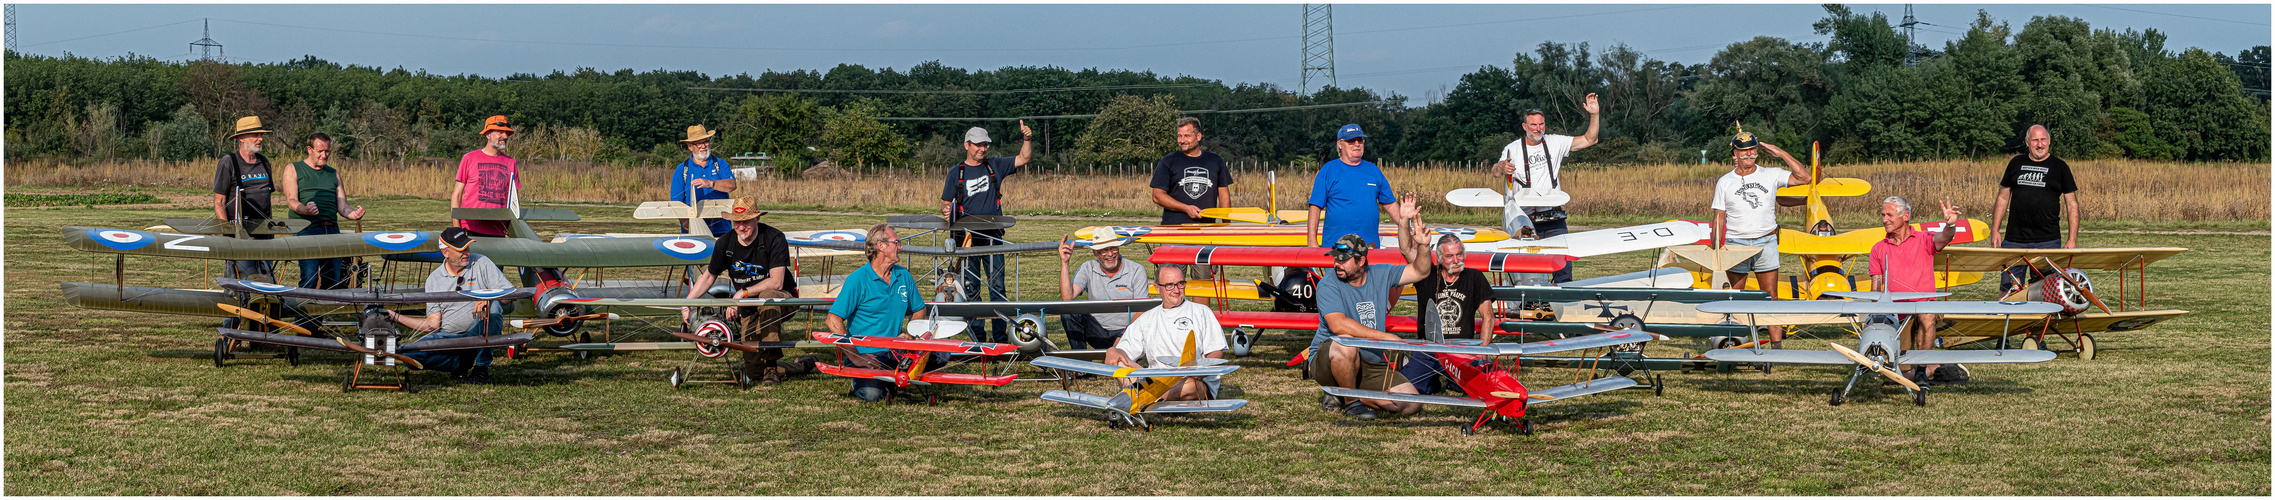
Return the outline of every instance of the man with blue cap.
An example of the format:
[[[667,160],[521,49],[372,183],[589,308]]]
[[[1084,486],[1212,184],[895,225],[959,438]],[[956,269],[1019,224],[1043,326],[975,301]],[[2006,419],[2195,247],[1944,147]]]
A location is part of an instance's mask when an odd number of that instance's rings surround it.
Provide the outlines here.
[[[1342,125],[1337,134],[1337,148],[1340,158],[1327,161],[1315,175],[1309,200],[1309,217],[1307,221],[1307,246],[1318,247],[1322,241],[1333,241],[1345,235],[1357,235],[1371,247],[1380,247],[1379,234],[1380,212],[1393,209],[1396,199],[1387,180],[1377,165],[1363,159],[1366,135],[1357,123]],[[1324,224],[1325,233],[1320,232]]]

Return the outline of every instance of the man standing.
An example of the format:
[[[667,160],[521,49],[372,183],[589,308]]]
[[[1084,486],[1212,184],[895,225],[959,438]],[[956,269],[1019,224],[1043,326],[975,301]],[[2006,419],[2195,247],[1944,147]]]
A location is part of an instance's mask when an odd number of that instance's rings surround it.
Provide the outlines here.
[[[480,133],[486,140],[484,148],[464,154],[454,178],[450,198],[451,208],[518,208],[518,172],[515,159],[503,154],[509,139],[514,133],[503,114],[486,119]],[[508,223],[504,221],[480,220],[459,220],[456,225],[481,236],[502,237],[508,234]]]
[[[1201,150],[1201,142],[1203,137],[1199,120],[1192,117],[1183,117],[1177,121],[1175,129],[1179,151],[1171,153],[1157,161],[1151,182],[1151,200],[1162,208],[1161,225],[1223,222],[1201,216],[1202,209],[1230,207],[1229,187],[1234,182],[1224,161],[1215,153]]]
[[[1543,239],[1568,233],[1567,214],[1562,206],[1546,207],[1519,207],[1515,196],[1520,189],[1561,189],[1560,176],[1562,162],[1571,152],[1585,149],[1597,143],[1599,126],[1599,106],[1596,94],[1590,93],[1585,96],[1584,109],[1589,113],[1589,125],[1586,133],[1578,137],[1545,133],[1545,115],[1540,109],[1527,109],[1522,116],[1523,137],[1505,146],[1495,167],[1495,181],[1508,187],[1504,211],[1504,229],[1513,236],[1520,235],[1523,228],[1529,226],[1536,232],[1535,237]],[[1571,270],[1568,266],[1553,273],[1553,282],[1559,283],[1571,281]],[[1523,162],[1521,170],[1516,162]]]
[[[1494,294],[1483,272],[1465,267],[1466,249],[1455,235],[1441,235],[1431,247],[1431,257],[1437,271],[1415,285],[1416,295],[1421,305],[1419,330],[1424,340],[1443,344],[1447,339],[1468,338],[1490,341],[1490,334],[1497,329],[1498,320],[1491,310]],[[1486,318],[1486,328],[1480,329],[1475,325],[1478,318]]]
[[[1319,246],[1322,241],[1336,241],[1347,235],[1357,235],[1371,248],[1379,246],[1380,210],[1391,210],[1397,201],[1385,176],[1376,165],[1363,159],[1366,136],[1360,126],[1354,123],[1340,127],[1337,136],[1338,159],[1326,162],[1316,174],[1308,201],[1307,246]],[[1321,232],[1323,214],[1325,233]]]
[[[1032,131],[1022,120],[1019,125],[1023,140],[1017,157],[984,157],[992,141],[983,127],[973,127],[967,131],[963,147],[967,154],[962,163],[949,169],[942,193],[942,216],[951,223],[967,215],[1003,215],[1001,179],[1015,174],[1031,160]],[[966,257],[963,262],[963,293],[967,300],[980,301],[980,282],[983,275],[988,289],[988,301],[1007,301],[1004,282],[1004,255]],[[1001,241],[1004,230],[956,232],[957,239],[951,243],[973,247],[994,245]],[[969,322],[975,342],[1007,342],[1006,325],[1000,318],[986,322],[992,327],[992,337],[983,337],[980,320]]]
[[[1423,255],[1424,245],[1416,235],[1422,233],[1415,197],[1394,203],[1390,211],[1399,229],[1402,253],[1411,265],[1367,263],[1369,244],[1356,234],[1344,234],[1327,252],[1334,260],[1336,279],[1320,281],[1316,295],[1321,318],[1309,351],[1309,376],[1323,386],[1364,389],[1407,394],[1420,393],[1413,379],[1421,373],[1434,373],[1434,357],[1426,355],[1408,357],[1406,365],[1390,367],[1382,351],[1344,346],[1331,340],[1338,336],[1386,340],[1403,340],[1385,331],[1393,290],[1428,278],[1432,261]],[[1362,420],[1375,418],[1376,409],[1409,415],[1421,411],[1421,404],[1371,400],[1347,400],[1331,395],[1322,396],[1322,409]]]
[[[474,235],[462,228],[452,227],[442,231],[439,238],[444,262],[427,276],[423,291],[434,292],[513,288],[512,284],[489,258],[469,252]],[[429,303],[423,316],[407,316],[392,310],[387,311],[391,319],[415,330],[428,333],[421,340],[434,340],[482,335],[493,336],[501,334],[503,310],[491,301]],[[453,378],[461,378],[472,384],[488,384],[493,349],[479,349],[422,352],[405,354],[429,369],[450,371]]]
[[[1193,353],[1203,358],[1222,359],[1227,343],[1223,330],[1207,306],[1186,300],[1184,266],[1166,263],[1159,268],[1159,281],[1153,284],[1161,290],[1162,304],[1143,313],[1128,329],[1129,335],[1121,338],[1106,351],[1105,364],[1133,368],[1166,368],[1190,361],[1178,359],[1185,351],[1188,336],[1193,341]],[[1185,377],[1160,398],[1164,401],[1185,401],[1213,399],[1221,385],[1220,375],[1202,377]],[[1122,379],[1124,385],[1135,383],[1134,379]]]
[[[1810,173],[1788,153],[1771,144],[1757,141],[1752,134],[1741,130],[1732,139],[1734,169],[1717,180],[1712,203],[1712,231],[1715,249],[1727,244],[1753,246],[1763,249],[1754,259],[1734,265],[1727,273],[1733,289],[1744,289],[1744,280],[1750,272],[1761,290],[1775,296],[1779,264],[1778,227],[1775,217],[1777,189],[1791,185],[1803,185],[1811,182]],[[1757,167],[1757,146],[1782,159],[1791,170]],[[1771,346],[1781,346],[1783,328],[1770,326]]]
[[[687,139],[680,140],[692,156],[676,166],[670,188],[670,199],[700,210],[702,200],[728,199],[737,186],[731,165],[725,160],[711,155],[711,138],[716,134],[699,124],[686,128]],[[709,233],[716,237],[723,237],[734,229],[727,220],[711,219],[705,221]],[[687,222],[683,221],[683,232],[694,229],[686,226]]]
[[[798,295],[785,233],[757,220],[767,212],[757,210],[755,197],[737,198],[731,208],[722,212],[720,217],[733,225],[732,233],[717,238],[707,272],[697,276],[691,284],[687,298],[699,298],[710,289],[718,274],[726,273],[734,290],[730,298],[792,298]],[[739,321],[740,338],[747,341],[775,342],[780,340],[781,324],[793,311],[791,307],[777,306],[727,308],[723,314],[727,321]],[[772,387],[787,375],[802,374],[811,358],[784,367],[777,362],[783,355],[781,349],[770,348],[743,354],[743,373],[756,375],[762,387]],[[692,319],[693,308],[682,308],[683,319]]]
[[[1069,269],[1073,248],[1070,243],[1062,242],[1058,249],[1061,262],[1058,282],[1061,301],[1071,301],[1079,294],[1087,292],[1092,300],[1135,299],[1148,297],[1146,273],[1141,264],[1123,257],[1120,249],[1127,241],[1102,230],[1092,238],[1089,246],[1096,260],[1084,263],[1070,273]],[[1133,313],[1104,313],[1100,314],[1062,314],[1062,323],[1072,349],[1111,348],[1131,324]]]
[[[300,236],[340,234],[337,220],[342,216],[349,220],[360,220],[364,214],[363,206],[355,206],[351,209],[342,194],[344,190],[336,168],[328,165],[331,137],[318,131],[308,138],[305,160],[291,164],[280,176],[279,183],[292,218],[310,220],[310,226],[295,234]],[[300,260],[300,286],[302,288],[324,289],[344,288],[346,258]]]
[[[2068,164],[2050,153],[2050,134],[2044,126],[2033,124],[2025,130],[2026,154],[2013,157],[2005,168],[1993,211],[1991,246],[1998,248],[2044,249],[2057,248],[2076,248],[2079,229],[2079,207],[2076,195],[2077,187]],[[2016,266],[2001,276],[2001,294],[2029,281],[2024,279],[2027,266]],[[2062,217],[2067,219],[2067,232],[2062,231]]]
[[[904,321],[925,318],[924,303],[917,283],[906,269],[898,265],[900,244],[896,233],[889,225],[879,224],[867,230],[865,244],[868,263],[852,272],[830,308],[825,322],[830,333],[855,337],[878,336],[907,337],[903,329]],[[878,369],[896,369],[899,358],[890,349],[840,346],[836,348],[840,360],[850,367]],[[881,401],[894,389],[890,383],[869,379],[852,379],[850,395],[866,402]]]
[[[1954,237],[1959,220],[1959,212],[1947,199],[1942,202],[1942,210],[1946,224],[1943,230],[1926,239],[1914,231],[1911,224],[1912,208],[1906,199],[1900,196],[1892,196],[1885,199],[1880,212],[1885,231],[1884,239],[1875,243],[1868,256],[1868,270],[1876,290],[1891,292],[1937,292],[1937,284],[1934,274],[1934,255],[1950,244]],[[1928,350],[1934,348],[1936,315],[1923,313],[1914,318],[1905,332],[1908,342],[1899,342],[1910,350]],[[1968,377],[1957,364],[1940,371],[1940,365],[1921,365],[1907,371],[1906,376],[1916,383],[1926,383],[1931,376],[1937,383],[1964,383]]]
[[[272,181],[270,162],[261,152],[265,134],[269,132],[257,116],[247,116],[237,120],[229,139],[237,143],[235,152],[222,156],[217,165],[213,189],[215,218],[247,225],[252,221],[264,221],[272,217],[271,198],[275,190]],[[229,261],[224,270],[227,277],[260,281],[275,281],[273,263],[268,261]],[[267,234],[249,234],[252,239],[264,240],[274,238]],[[251,233],[252,226],[246,225],[246,233]]]

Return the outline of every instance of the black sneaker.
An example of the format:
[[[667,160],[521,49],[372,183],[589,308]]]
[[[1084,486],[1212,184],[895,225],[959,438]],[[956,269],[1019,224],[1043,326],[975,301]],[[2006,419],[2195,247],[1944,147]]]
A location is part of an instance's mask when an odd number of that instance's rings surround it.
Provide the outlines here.
[[[1338,412],[1343,409],[1344,403],[1337,397],[1331,394],[1323,394],[1321,398],[1322,410],[1328,412]]]
[[[1970,378],[1965,368],[1959,365],[1954,364],[1952,365],[1944,365],[1938,368],[1934,373],[1931,379],[1936,383],[1947,384],[1962,384],[1967,382]]]
[[[490,383],[489,371],[489,367],[485,366],[475,366],[470,370],[465,378],[465,383],[478,385]]]
[[[1344,416],[1362,420],[1371,420],[1377,418],[1376,412],[1359,402],[1353,401],[1341,410]]]

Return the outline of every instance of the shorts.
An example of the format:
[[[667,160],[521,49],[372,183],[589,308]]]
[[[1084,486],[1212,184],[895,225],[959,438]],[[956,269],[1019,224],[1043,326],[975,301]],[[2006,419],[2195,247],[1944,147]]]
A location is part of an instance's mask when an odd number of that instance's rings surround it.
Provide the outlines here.
[[[1725,239],[1725,245],[1742,245],[1759,247],[1763,250],[1752,259],[1739,263],[1731,268],[1728,272],[1739,273],[1757,273],[1777,271],[1779,267],[1778,236],[1775,232],[1759,238],[1729,238]]]
[[[1382,391],[1387,392],[1388,388],[1410,383],[1406,376],[1397,370],[1392,370],[1377,357],[1378,362],[1367,362],[1365,353],[1369,350],[1362,349],[1358,377],[1358,385],[1355,389]],[[1337,386],[1324,349],[1310,353],[1308,369],[1313,380],[1324,386]]]

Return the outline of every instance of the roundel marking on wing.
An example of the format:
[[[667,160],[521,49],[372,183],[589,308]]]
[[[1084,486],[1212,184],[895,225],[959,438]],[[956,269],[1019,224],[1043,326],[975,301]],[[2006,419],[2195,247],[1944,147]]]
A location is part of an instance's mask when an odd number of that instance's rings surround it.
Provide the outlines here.
[[[125,251],[135,250],[146,246],[156,240],[152,234],[144,232],[116,229],[100,228],[88,230],[88,235],[96,242],[109,248]]]
[[[431,239],[426,233],[416,232],[383,232],[363,234],[362,238],[365,242],[385,250],[394,251],[410,250],[421,246]]]
[[[253,281],[240,281],[240,283],[249,288],[266,293],[280,293],[290,291],[298,287],[277,284]]]
[[[459,291],[460,294],[469,297],[479,299],[494,299],[512,293],[515,289],[508,288],[506,289],[483,289]]]
[[[1447,234],[1465,237],[1473,236],[1477,234],[1477,230],[1469,228],[1459,227],[1439,227],[1434,230],[1439,234]]]
[[[821,231],[813,234],[807,237],[815,240],[838,241],[853,241],[860,242],[866,239],[865,234],[859,232],[849,231]]]
[[[1146,226],[1118,226],[1109,228],[1114,235],[1126,238],[1132,238],[1142,236],[1151,233],[1153,228]]]
[[[692,261],[709,259],[711,252],[712,242],[689,238],[670,238],[656,240],[652,245],[663,253],[684,260]]]

